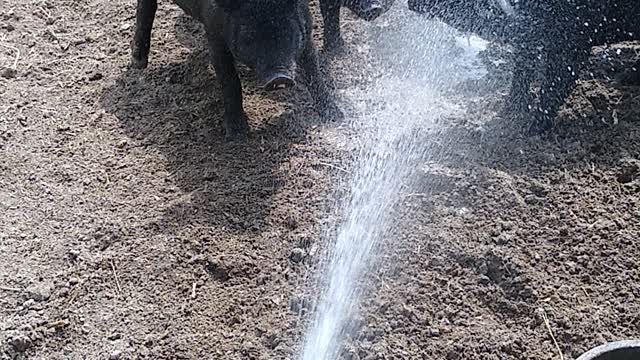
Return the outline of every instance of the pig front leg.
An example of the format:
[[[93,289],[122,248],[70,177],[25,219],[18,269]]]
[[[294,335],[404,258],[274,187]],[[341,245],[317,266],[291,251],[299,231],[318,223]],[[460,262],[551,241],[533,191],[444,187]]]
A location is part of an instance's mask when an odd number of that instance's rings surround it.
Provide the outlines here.
[[[619,80],[622,85],[631,86],[640,86],[640,59],[629,69],[628,69],[619,76]]]
[[[131,45],[132,49],[131,64],[132,67],[141,69],[147,67],[148,63],[148,58],[150,50],[151,33],[157,7],[157,0],[137,0],[136,17],[136,27],[133,40]]]
[[[324,24],[323,29],[324,40],[323,38],[324,49],[330,51],[337,50],[343,47],[344,44],[341,36],[340,25],[340,18],[341,0],[320,0],[320,9]]]
[[[319,68],[317,53],[313,45],[310,42],[306,45],[300,60],[300,63],[305,83],[314,101],[317,110],[321,116],[325,121],[340,121],[344,119],[344,114],[336,104],[333,96],[329,91],[326,84],[325,79],[321,78]]]
[[[213,66],[217,77],[221,85],[223,96],[224,111],[223,120],[223,126],[225,133],[225,141],[231,141],[242,140],[246,137],[248,129],[247,117],[243,109],[243,103],[241,82],[237,73],[233,56],[225,42],[221,39],[209,39],[209,43]]]

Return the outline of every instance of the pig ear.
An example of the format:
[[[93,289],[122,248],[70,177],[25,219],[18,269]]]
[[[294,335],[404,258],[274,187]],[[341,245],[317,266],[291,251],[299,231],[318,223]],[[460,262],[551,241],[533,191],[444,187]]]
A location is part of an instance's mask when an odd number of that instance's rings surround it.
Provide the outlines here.
[[[222,8],[228,10],[237,10],[240,6],[240,1],[243,1],[241,0],[215,0],[216,4]]]

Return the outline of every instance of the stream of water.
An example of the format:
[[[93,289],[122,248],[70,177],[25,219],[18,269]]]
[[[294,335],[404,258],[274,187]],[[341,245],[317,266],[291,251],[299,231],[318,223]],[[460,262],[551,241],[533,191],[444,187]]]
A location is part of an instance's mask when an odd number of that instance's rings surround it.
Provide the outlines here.
[[[323,262],[326,266],[321,283],[325,284],[305,339],[301,360],[333,360],[338,358],[341,345],[347,334],[346,323],[355,315],[363,289],[359,287],[360,280],[374,262],[374,253],[393,224],[392,209],[399,199],[401,187],[407,183],[425,156],[429,156],[429,144],[422,141],[424,132],[433,130],[442,117],[460,110],[459,106],[448,101],[440,94],[443,90],[463,80],[482,77],[485,73],[476,56],[487,43],[476,37],[466,38],[454,37],[454,31],[442,24],[426,20],[397,4],[384,17],[364,26],[368,27],[370,53],[384,68],[383,75],[376,78],[368,89],[349,89],[346,94],[346,100],[356,108],[349,125],[358,130],[361,142],[350,186],[349,198],[341,201],[344,219],[339,225],[336,240],[326,239],[332,245]],[[453,39],[461,51],[449,51]],[[373,110],[371,103],[384,103]]]

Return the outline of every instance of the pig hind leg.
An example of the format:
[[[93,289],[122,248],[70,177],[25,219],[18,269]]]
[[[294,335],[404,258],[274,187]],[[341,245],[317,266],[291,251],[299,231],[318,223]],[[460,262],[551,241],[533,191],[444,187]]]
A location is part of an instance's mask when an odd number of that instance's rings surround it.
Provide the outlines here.
[[[558,49],[551,49],[548,55],[549,57],[547,64],[545,78],[541,87],[540,96],[540,107],[530,130],[531,133],[539,133],[550,129],[553,125],[552,121],[556,116],[560,108],[565,101],[568,95],[575,89],[578,76],[583,64],[588,61],[591,47],[586,40],[578,38],[570,42],[571,46],[564,46]]]
[[[136,19],[136,27],[134,37],[132,44],[132,51],[131,66],[137,68],[146,68],[148,64],[148,58],[150,49],[151,33],[157,7],[157,0],[137,0]]]

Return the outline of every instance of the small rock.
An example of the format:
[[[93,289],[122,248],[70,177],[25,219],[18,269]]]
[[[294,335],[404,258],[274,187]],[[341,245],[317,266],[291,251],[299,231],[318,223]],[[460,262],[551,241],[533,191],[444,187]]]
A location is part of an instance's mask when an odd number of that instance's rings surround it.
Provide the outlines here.
[[[206,255],[204,254],[199,254],[195,255],[190,259],[188,261],[189,264],[193,264],[205,262],[207,259]]]
[[[457,351],[453,350],[452,350],[447,353],[446,358],[448,360],[455,360],[459,359],[459,355]]]
[[[16,77],[17,76],[17,72],[14,68],[5,68],[0,71],[0,76],[7,79],[12,79]]]
[[[110,360],[118,360],[121,358],[122,352],[120,350],[116,350],[112,352],[109,357]]]
[[[69,277],[69,285],[73,286],[74,285],[78,284],[79,280],[79,279],[75,277],[71,277],[70,279]]]
[[[77,260],[78,257],[80,253],[78,250],[69,250],[68,255],[70,260],[73,261]]]
[[[97,81],[102,79],[103,77],[103,76],[100,72],[96,72],[91,74],[90,74],[88,78],[89,81]]]
[[[512,243],[514,241],[514,237],[513,235],[509,233],[503,232],[496,238],[496,244],[500,245],[504,245]]]
[[[27,293],[29,298],[39,302],[48,300],[51,296],[51,292],[53,287],[53,285],[49,283],[41,283],[35,284],[27,288]]]
[[[116,146],[121,149],[122,149],[127,145],[127,141],[128,140],[124,139],[120,141],[119,141]]]
[[[18,114],[17,119],[21,126],[25,127],[28,126],[27,118],[23,115],[19,115]]]
[[[242,344],[242,350],[241,350],[243,354],[247,355],[256,350],[255,346],[252,342],[248,341],[244,341]]]
[[[539,326],[540,325],[544,323],[545,312],[543,308],[537,308],[534,313],[535,324]]]
[[[29,299],[22,304],[22,305],[25,309],[29,309],[30,308],[35,304],[35,300],[33,299]]]
[[[303,249],[299,248],[294,248],[291,252],[289,257],[292,262],[297,263],[301,262],[304,258],[305,256],[305,252]]]
[[[25,335],[17,335],[10,340],[10,343],[13,348],[16,352],[25,352],[32,344],[32,342],[30,338]]]

